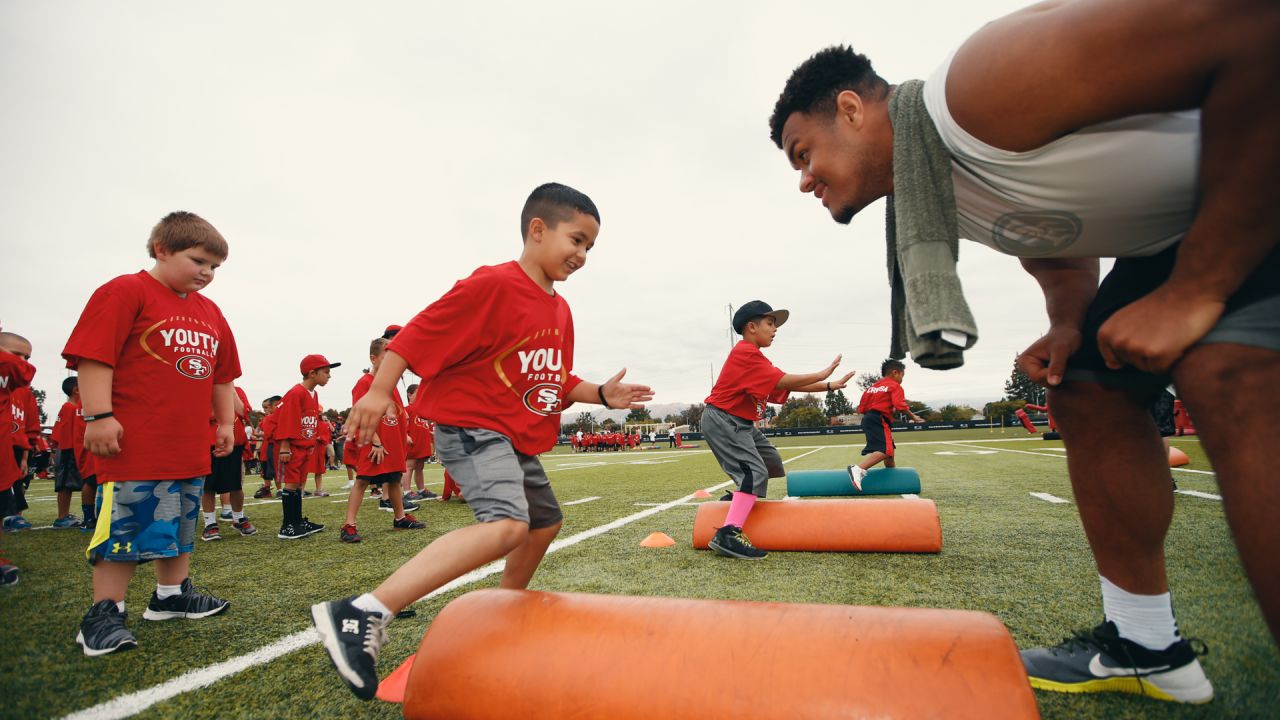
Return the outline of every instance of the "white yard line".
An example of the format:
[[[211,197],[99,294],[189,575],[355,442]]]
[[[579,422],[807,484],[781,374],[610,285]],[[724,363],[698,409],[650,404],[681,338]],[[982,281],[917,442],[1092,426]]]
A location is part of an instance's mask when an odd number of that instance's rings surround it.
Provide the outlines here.
[[[1201,498],[1221,501],[1222,497],[1215,494],[1191,490],[1178,489],[1174,491],[1176,493]]]
[[[1055,504],[1069,504],[1069,500],[1047,493],[1037,492],[1029,492],[1030,495],[1044,501]]]
[[[320,639],[312,628],[289,635],[250,653],[186,673],[170,680],[146,689],[124,695],[66,716],[67,720],[108,720],[130,717],[166,700],[204,687],[248,669],[268,662],[299,649],[318,643]],[[547,554],[553,553],[618,528],[686,503],[694,498],[693,493],[678,499],[650,508],[554,542],[548,547]],[[419,602],[473,583],[500,572],[504,566],[503,561],[498,561],[477,569],[452,581],[423,597]],[[820,447],[810,452],[791,458],[784,463],[801,458],[826,447]],[[727,481],[707,490],[719,489],[731,483]]]
[[[567,506],[580,504],[590,502],[596,500],[601,499],[601,496],[592,496],[572,501],[561,503],[562,506]]]

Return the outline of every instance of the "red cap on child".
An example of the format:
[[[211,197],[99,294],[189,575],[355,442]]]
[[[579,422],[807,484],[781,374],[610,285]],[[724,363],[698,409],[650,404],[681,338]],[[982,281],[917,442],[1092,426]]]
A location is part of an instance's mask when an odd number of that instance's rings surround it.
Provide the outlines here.
[[[329,362],[323,355],[317,354],[311,354],[303,358],[300,364],[300,371],[304,376],[311,372],[311,371],[327,367],[331,368],[340,366],[341,362]]]

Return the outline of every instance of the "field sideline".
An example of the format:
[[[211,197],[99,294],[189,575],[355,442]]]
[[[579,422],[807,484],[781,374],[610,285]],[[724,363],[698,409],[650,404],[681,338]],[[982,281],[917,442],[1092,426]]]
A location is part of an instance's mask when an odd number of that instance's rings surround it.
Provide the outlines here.
[[[1009,429],[900,433],[899,464],[921,470],[924,496],[938,502],[945,547],[940,555],[774,553],[759,564],[727,560],[690,547],[695,490],[725,486],[726,480],[706,450],[573,454],[562,448],[543,459],[566,514],[565,526],[530,587],[547,590],[822,603],[964,608],[993,612],[1007,625],[1020,647],[1049,644],[1100,620],[1097,578],[1073,503],[1060,445]],[[142,568],[128,598],[129,624],[140,641],[139,649],[102,658],[84,658],[73,639],[90,597],[84,535],[73,530],[39,530],[3,535],[3,549],[23,571],[20,585],[0,591],[0,615],[6,635],[0,660],[0,717],[399,717],[399,706],[357,702],[337,679],[309,627],[308,604],[369,589],[432,538],[473,521],[462,503],[427,503],[415,514],[429,526],[423,531],[393,531],[390,516],[366,500],[360,513],[361,545],[342,545],[336,539],[345,504],[343,472],[325,476],[332,497],[306,499],[303,513],[328,526],[323,534],[290,543],[274,538],[281,512],[278,502],[246,501],[259,535],[242,539],[224,522],[222,542],[198,543],[193,558],[193,581],[232,601],[228,614],[207,620],[148,623],[140,617],[154,583],[150,569]],[[1174,438],[1193,463],[1174,473],[1181,488],[1167,548],[1176,609],[1185,634],[1205,640],[1212,652],[1202,660],[1218,694],[1207,706],[1177,706],[1128,696],[1036,694],[1044,718],[1267,717],[1280,702],[1280,658],[1247,587],[1226,527],[1215,479],[1195,438]],[[378,668],[384,676],[414,651],[430,620],[448,601],[469,590],[496,585],[497,565],[479,570],[417,603],[418,617],[394,622]],[[789,470],[842,467],[862,445],[846,436],[776,438]],[[28,517],[37,527],[50,525],[55,513],[49,480],[32,484]],[[656,530],[678,540],[673,549],[642,549],[639,541]],[[708,667],[702,683],[722,682],[725,669]],[[427,483],[439,490],[440,466],[428,466]],[[774,481],[768,496],[782,498],[786,484]]]

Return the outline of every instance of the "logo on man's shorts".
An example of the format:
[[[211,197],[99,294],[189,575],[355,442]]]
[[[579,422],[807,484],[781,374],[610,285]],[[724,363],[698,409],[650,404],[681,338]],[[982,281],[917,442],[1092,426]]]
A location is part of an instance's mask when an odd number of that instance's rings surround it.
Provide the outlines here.
[[[1016,256],[1033,257],[1054,255],[1075,243],[1082,233],[1083,225],[1079,217],[1073,213],[1062,211],[1026,211],[1009,213],[999,217],[995,222],[992,233],[993,242],[1003,251]]]
[[[561,413],[562,402],[560,396],[561,388],[558,384],[542,383],[533,386],[524,394],[523,399],[525,406],[534,413],[541,416],[547,416]]]
[[[187,355],[180,358],[176,363],[176,368],[183,376],[196,380],[201,380],[207,378],[211,375],[213,369],[211,363],[205,358],[195,355]]]

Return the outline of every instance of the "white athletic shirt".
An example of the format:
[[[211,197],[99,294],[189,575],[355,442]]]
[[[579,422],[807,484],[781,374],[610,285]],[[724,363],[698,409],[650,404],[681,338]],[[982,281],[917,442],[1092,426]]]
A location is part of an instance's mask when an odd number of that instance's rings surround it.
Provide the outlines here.
[[[953,52],[925,83],[924,104],[952,158],[952,172],[960,235],[1011,255],[1027,257],[1119,257],[1152,255],[1180,240],[1190,224],[1195,210],[1198,181],[1200,137],[1200,111],[1139,115],[1088,127],[1027,152],[1011,152],[993,147],[969,135],[953,119],[946,104],[945,83]]]

